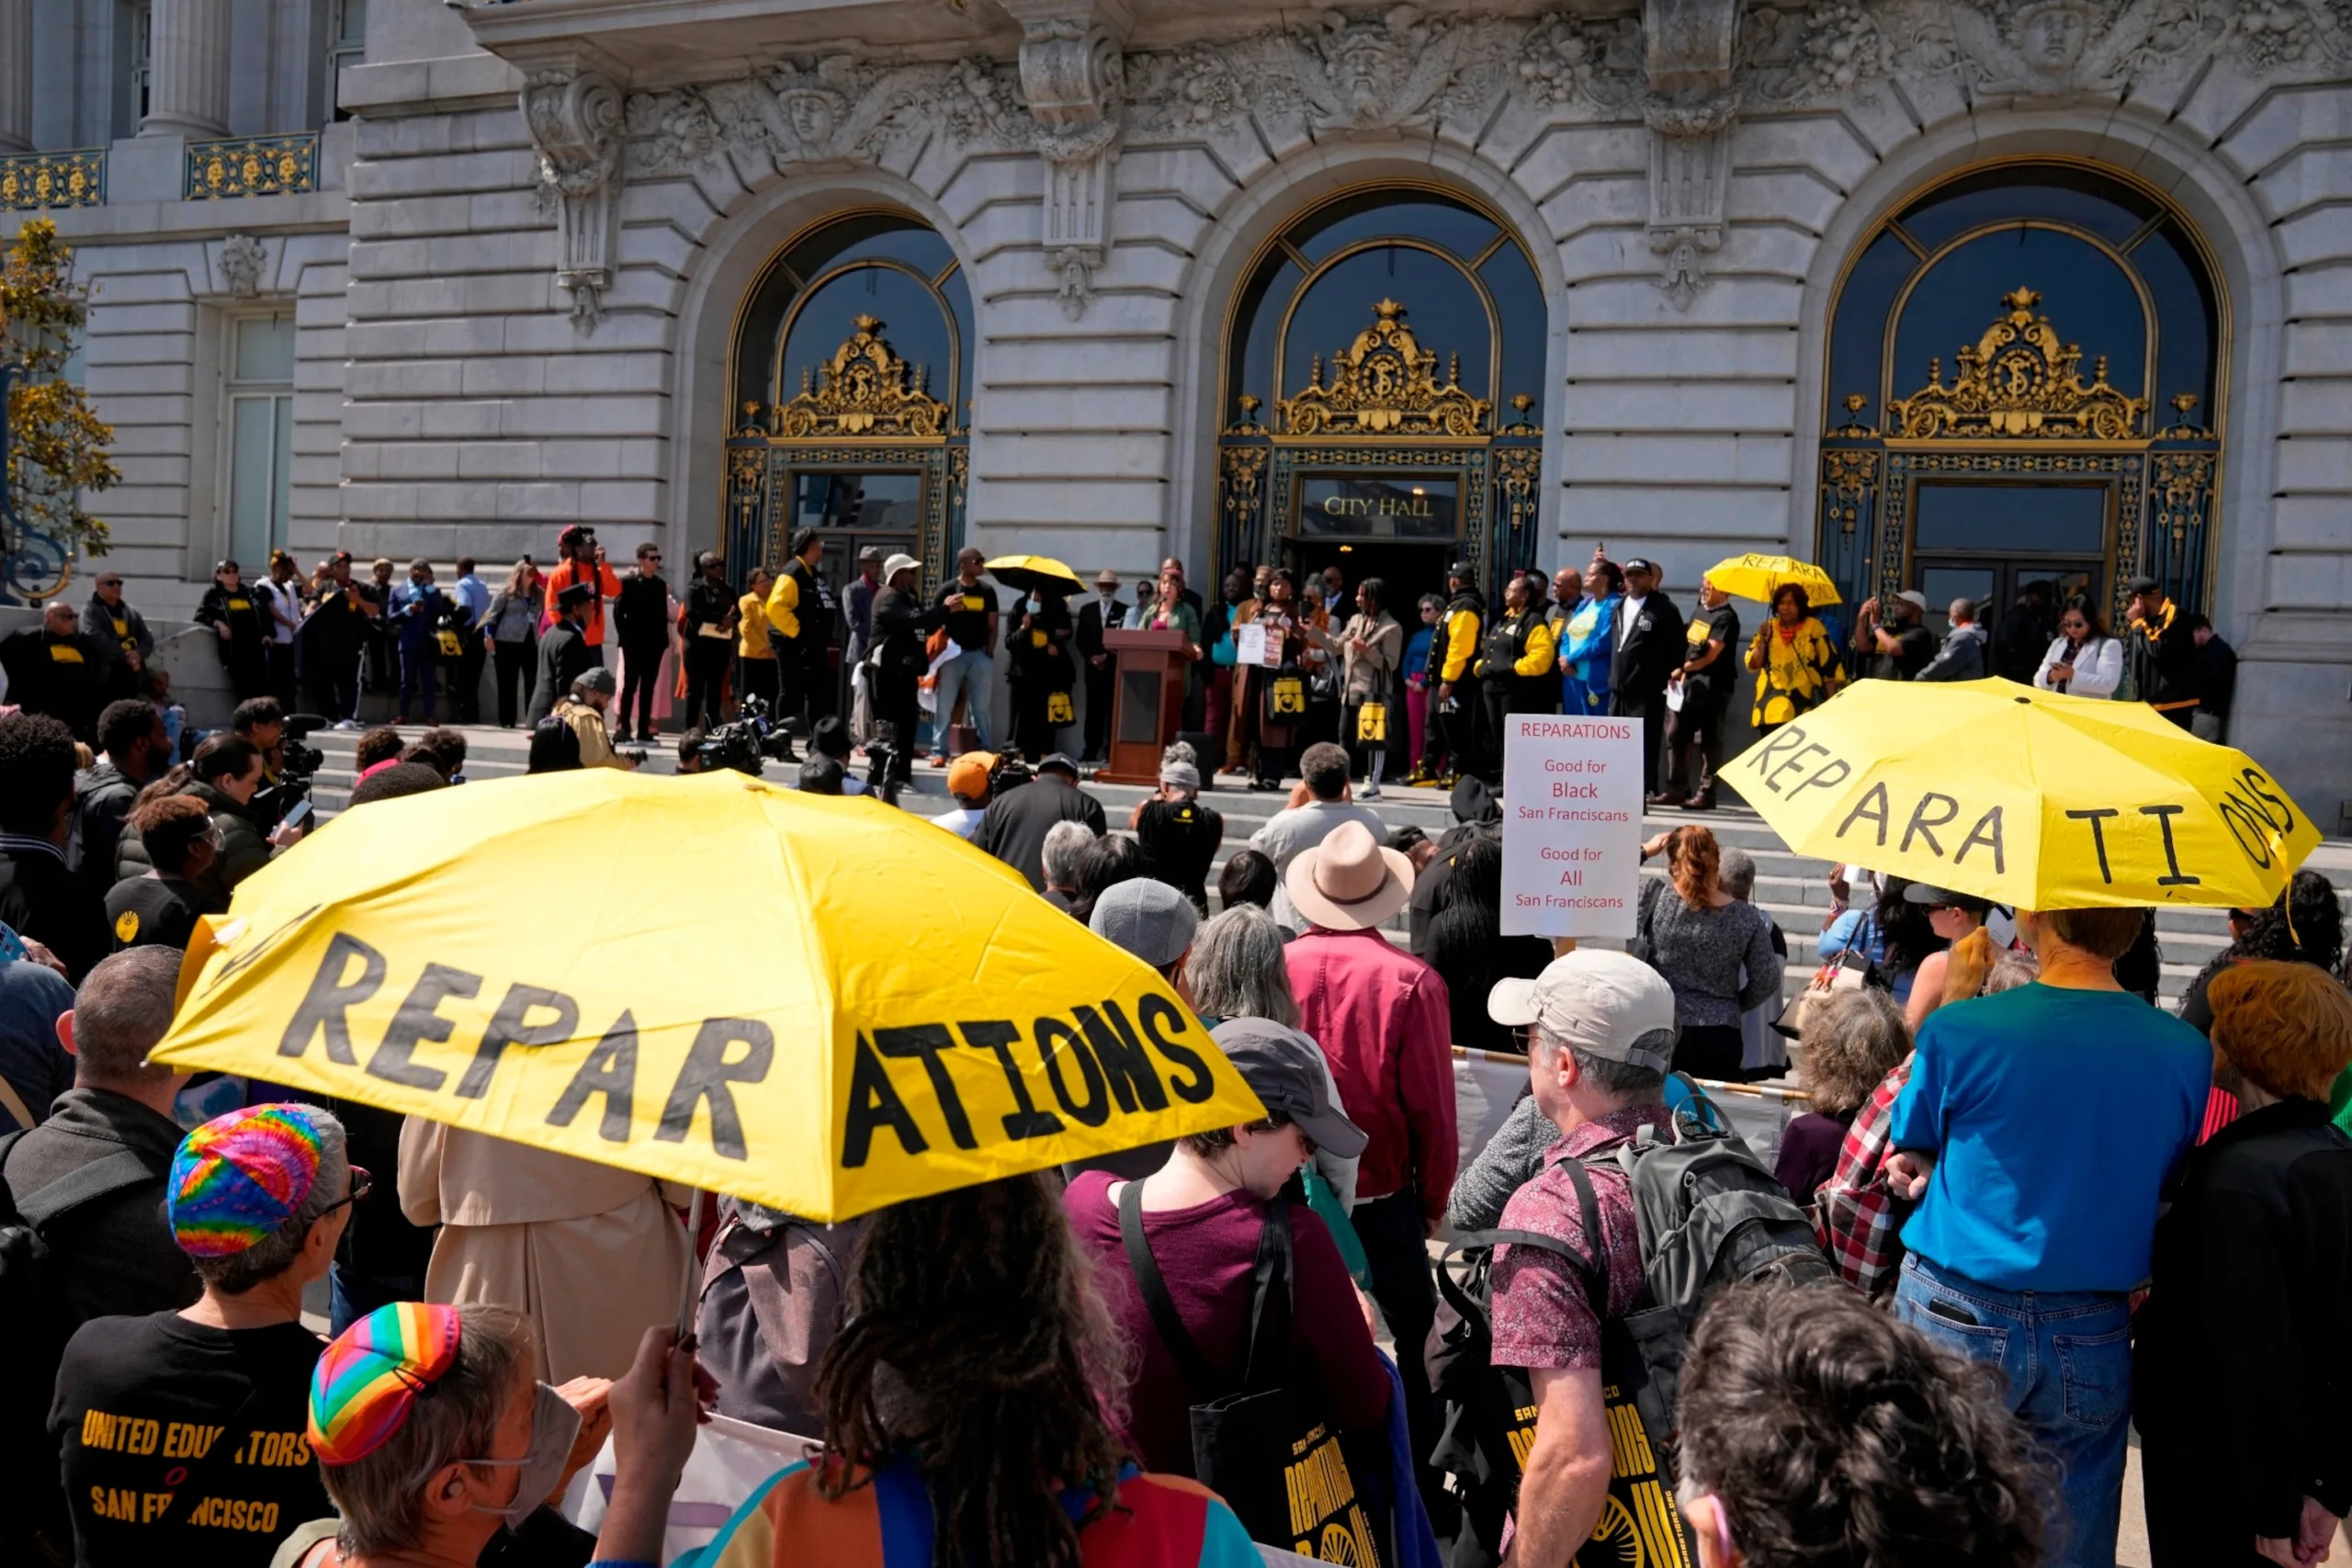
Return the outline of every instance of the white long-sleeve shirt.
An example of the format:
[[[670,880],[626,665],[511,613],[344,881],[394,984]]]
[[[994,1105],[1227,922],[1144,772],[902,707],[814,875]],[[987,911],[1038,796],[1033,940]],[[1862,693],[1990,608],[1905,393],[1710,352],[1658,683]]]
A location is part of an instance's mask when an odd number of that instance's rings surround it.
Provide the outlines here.
[[[2074,660],[2075,675],[2071,682],[2053,682],[2050,674],[2053,667],[2067,660],[2067,640],[2064,637],[2054,639],[2035,675],[2034,684],[2041,689],[2060,691],[2086,697],[2111,697],[2121,682],[2124,656],[2120,641],[2111,637],[2099,637],[2086,645]]]

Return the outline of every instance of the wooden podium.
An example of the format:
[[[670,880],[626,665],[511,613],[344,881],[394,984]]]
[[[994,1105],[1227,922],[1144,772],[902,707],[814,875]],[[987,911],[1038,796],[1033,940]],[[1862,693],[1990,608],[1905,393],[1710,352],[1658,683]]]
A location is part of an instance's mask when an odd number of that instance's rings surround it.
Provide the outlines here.
[[[1093,776],[1106,783],[1154,785],[1159,782],[1161,752],[1178,735],[1192,661],[1184,655],[1185,637],[1178,630],[1111,629],[1103,633],[1104,647],[1114,658],[1115,679],[1108,763]]]

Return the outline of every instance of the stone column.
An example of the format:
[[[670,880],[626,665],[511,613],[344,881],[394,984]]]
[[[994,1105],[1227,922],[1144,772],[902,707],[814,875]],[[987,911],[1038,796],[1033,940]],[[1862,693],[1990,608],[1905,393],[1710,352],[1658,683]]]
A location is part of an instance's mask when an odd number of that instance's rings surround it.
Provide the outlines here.
[[[149,109],[141,125],[141,136],[175,135],[191,139],[226,135],[230,85],[229,57],[230,0],[153,0],[152,17]]]
[[[33,0],[0,0],[0,153],[31,151],[32,106],[32,29]]]

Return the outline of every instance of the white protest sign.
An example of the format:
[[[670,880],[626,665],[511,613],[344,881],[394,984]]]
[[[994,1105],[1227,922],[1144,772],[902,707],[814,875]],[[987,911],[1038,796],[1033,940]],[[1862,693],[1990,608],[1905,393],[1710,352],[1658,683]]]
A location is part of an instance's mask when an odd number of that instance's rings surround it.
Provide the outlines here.
[[[1242,667],[1259,666],[1267,663],[1267,628],[1256,622],[1236,626],[1233,629],[1236,647],[1236,664]]]
[[[1504,814],[1501,932],[1506,935],[1630,937],[1634,934],[1643,810],[1642,726],[1640,720],[1521,715],[1509,719],[1504,750]]]

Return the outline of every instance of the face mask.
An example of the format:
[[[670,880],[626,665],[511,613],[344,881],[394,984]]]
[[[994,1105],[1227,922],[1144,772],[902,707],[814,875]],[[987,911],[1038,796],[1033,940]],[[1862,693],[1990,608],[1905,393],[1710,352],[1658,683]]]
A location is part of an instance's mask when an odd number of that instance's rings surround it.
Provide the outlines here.
[[[502,1507],[473,1504],[472,1510],[498,1516],[509,1531],[519,1529],[526,1518],[547,1501],[560,1479],[582,1425],[581,1416],[549,1384],[536,1383],[534,1419],[530,1443],[526,1454],[516,1459],[471,1460],[463,1462],[481,1468],[518,1468],[520,1472],[512,1502]]]

